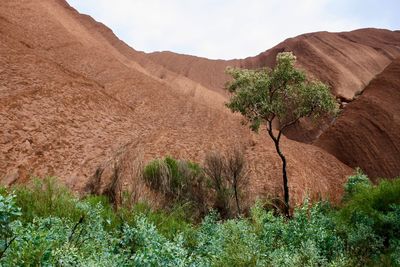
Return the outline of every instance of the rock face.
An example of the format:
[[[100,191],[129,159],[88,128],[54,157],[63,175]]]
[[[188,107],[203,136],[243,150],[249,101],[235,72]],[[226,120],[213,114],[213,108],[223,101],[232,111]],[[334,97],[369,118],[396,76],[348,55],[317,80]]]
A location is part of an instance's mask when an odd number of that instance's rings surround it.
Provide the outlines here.
[[[32,176],[55,175],[76,191],[82,191],[90,177],[95,173],[98,166],[120,158],[134,161],[141,158],[145,161],[158,157],[169,155],[201,162],[208,151],[215,150],[225,151],[236,145],[243,146],[250,170],[249,192],[252,198],[267,194],[281,194],[281,164],[272,143],[262,131],[258,136],[243,125],[241,117],[230,113],[224,106],[227,97],[220,88],[227,78],[223,72],[227,65],[255,67],[273,64],[275,54],[287,46],[278,46],[254,58],[230,61],[213,61],[178,55],[161,53],[162,58],[157,58],[157,54],[148,55],[134,50],[118,39],[111,30],[87,16],[79,14],[63,0],[1,0],[0,7],[0,177],[2,183],[26,182]],[[384,68],[398,52],[395,44],[399,37],[399,33],[380,30],[365,30],[372,36],[364,39],[364,34],[358,32],[348,33],[348,38],[343,38],[338,34],[322,33],[301,36],[299,45],[293,39],[285,41],[289,50],[305,52],[298,55],[300,64],[316,76],[325,75],[322,67],[329,66],[327,77],[337,92],[352,98],[352,92],[360,89],[346,88],[348,84],[367,84],[372,77]],[[351,169],[321,148],[283,138],[283,151],[287,156],[291,190],[295,201],[300,201],[306,193],[338,200],[345,180]],[[358,56],[357,60],[341,62],[337,55],[344,53],[341,59],[347,58],[346,53],[356,53],[364,50],[370,57]],[[339,40],[351,48],[335,50],[328,39]],[[353,66],[365,64],[372,67],[362,67],[347,81],[346,74]],[[312,67],[322,71],[313,73]],[[324,49],[315,44],[323,43]],[[314,58],[317,54],[322,59]]]
[[[288,39],[274,47],[254,57],[238,60],[225,61],[221,60],[212,60],[191,56],[182,55],[169,52],[158,52],[149,54],[150,58],[155,62],[174,72],[181,74],[210,88],[221,90],[227,80],[224,70],[228,66],[251,68],[270,67],[274,65],[277,52],[291,51],[298,57],[298,65],[313,76],[329,84],[337,97],[350,101],[356,95],[360,93],[369,82],[396,58],[400,56],[400,32],[377,29],[362,29],[357,31],[339,33],[319,32],[306,34]]]
[[[316,141],[316,145],[321,147],[335,156],[343,162],[353,167],[360,167],[368,173],[372,178],[389,177],[391,178],[400,176],[400,140],[399,142],[400,131],[400,58],[394,61],[365,88],[361,96],[356,100],[348,104],[341,115],[333,125]]]
[[[252,135],[223,106],[221,98],[184,79],[169,83],[151,75],[131,58],[131,54],[139,58],[140,54],[123,44],[104,26],[70,8],[65,1],[44,0],[40,1],[1,1],[0,12],[0,60],[1,64],[0,97],[0,132],[1,139],[0,177],[12,177],[5,179],[23,181],[34,175],[56,175],[73,188],[80,191],[97,166],[115,155],[121,148],[137,142],[138,156],[143,153],[146,159],[170,154],[199,160],[206,151],[214,146],[221,149],[233,143],[243,135],[244,143]]]
[[[274,65],[277,53],[285,51],[292,51],[298,57],[298,66],[306,71],[311,77],[315,77],[330,85],[334,94],[344,104],[351,101],[360,94],[373,78],[380,73],[396,58],[400,57],[400,32],[380,29],[362,29],[349,32],[336,33],[322,32],[310,33],[288,39],[274,47],[256,56],[240,60],[225,61],[221,60],[211,60],[191,56],[181,55],[169,52],[160,52],[149,54],[151,59],[172,71],[190,78],[222,94],[224,85],[228,78],[224,73],[225,68],[229,66],[248,68],[270,67]],[[292,140],[308,143],[315,141],[329,126],[332,122],[332,118],[326,118],[317,125],[305,119],[285,131],[285,135]],[[361,142],[358,146],[365,146]]]

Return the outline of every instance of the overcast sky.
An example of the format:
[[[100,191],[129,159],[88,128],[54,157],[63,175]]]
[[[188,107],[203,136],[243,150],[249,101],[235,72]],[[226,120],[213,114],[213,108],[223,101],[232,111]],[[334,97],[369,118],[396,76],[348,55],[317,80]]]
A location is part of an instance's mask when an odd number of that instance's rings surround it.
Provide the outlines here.
[[[385,28],[395,30],[400,30],[400,0],[290,0],[286,1],[274,0],[66,0],[80,12],[87,14],[111,28],[117,36],[135,49],[148,52],[169,50],[174,52],[194,55],[217,59],[242,58],[255,55],[272,47],[285,39],[304,33],[324,30],[331,31],[345,31],[366,27]]]

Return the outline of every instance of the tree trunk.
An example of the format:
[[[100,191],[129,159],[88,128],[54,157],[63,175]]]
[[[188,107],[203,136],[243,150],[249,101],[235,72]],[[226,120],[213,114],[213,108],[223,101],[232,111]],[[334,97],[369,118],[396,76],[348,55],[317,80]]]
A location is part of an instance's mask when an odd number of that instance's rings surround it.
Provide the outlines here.
[[[285,214],[289,219],[290,215],[289,196],[288,180],[286,166],[287,165],[285,156],[284,156],[280,150],[279,145],[279,143],[275,143],[275,146],[278,153],[281,159],[282,163],[283,184],[284,194],[284,205],[285,203],[284,212]]]
[[[282,163],[283,186],[284,192],[284,212],[285,216],[289,218],[290,216],[289,195],[288,180],[286,167],[287,165],[286,159],[282,152],[281,152],[279,144],[281,133],[281,131],[277,137],[274,136],[272,130],[272,126],[269,126],[271,127],[267,129],[270,136],[273,140],[275,145],[276,150],[278,154],[281,159]]]
[[[236,202],[238,213],[238,215],[241,215],[241,209],[240,211],[239,201],[238,194],[237,185],[234,186],[234,191]]]
[[[215,208],[223,219],[228,219],[230,216],[229,204],[227,200],[226,192],[218,191],[220,192],[217,192],[216,200],[214,206]]]

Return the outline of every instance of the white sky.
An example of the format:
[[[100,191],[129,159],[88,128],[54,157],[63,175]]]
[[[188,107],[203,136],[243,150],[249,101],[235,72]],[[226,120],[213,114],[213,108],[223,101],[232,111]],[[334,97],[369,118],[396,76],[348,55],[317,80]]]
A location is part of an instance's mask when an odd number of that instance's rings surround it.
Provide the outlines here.
[[[346,31],[366,27],[385,28],[395,30],[400,30],[400,0],[297,0],[280,1],[276,0],[67,0],[68,3],[82,13],[89,14],[94,18],[110,27],[118,37],[137,50],[149,52],[166,50],[216,59],[242,58],[255,55],[277,44],[287,38],[296,36],[303,33],[325,30],[330,31]]]

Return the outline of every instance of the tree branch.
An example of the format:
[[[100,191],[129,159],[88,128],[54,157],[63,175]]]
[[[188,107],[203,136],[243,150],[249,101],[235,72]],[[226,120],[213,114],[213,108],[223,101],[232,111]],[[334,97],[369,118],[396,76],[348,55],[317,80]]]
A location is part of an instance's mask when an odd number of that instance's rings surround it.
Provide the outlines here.
[[[16,238],[16,236],[14,236],[8,243],[6,239],[6,245],[4,249],[4,251],[3,249],[0,253],[0,259],[1,259],[6,251],[10,246],[12,243]]]
[[[273,133],[272,126],[272,120],[271,120],[269,121],[268,122],[267,127],[267,131],[269,135],[273,140],[276,143],[280,142],[279,141],[275,136]]]
[[[288,127],[298,122],[300,118],[301,117],[297,118],[290,122],[285,124],[281,127],[280,126],[280,130],[281,132]]]
[[[314,112],[316,107],[314,106],[312,106],[310,110],[307,114],[305,114],[302,116],[297,118],[290,122],[285,124],[281,127],[280,126],[280,131],[282,131],[282,132],[287,128],[292,125],[296,123],[301,119],[299,118],[305,117],[309,117]]]
[[[267,123],[266,127],[267,129],[267,131],[272,130],[272,124],[274,117],[275,119],[275,115],[274,113],[270,119],[265,119]]]
[[[273,89],[271,90],[269,90],[269,98],[271,104],[273,102],[272,99],[273,96],[278,89],[279,88],[273,87]]]
[[[84,217],[86,216],[82,215],[79,220],[74,226],[68,239],[68,240],[70,243],[72,239],[78,226],[83,223]]]

